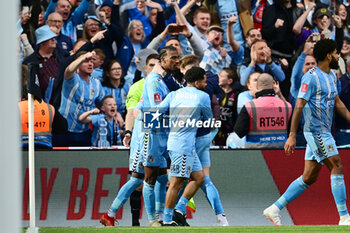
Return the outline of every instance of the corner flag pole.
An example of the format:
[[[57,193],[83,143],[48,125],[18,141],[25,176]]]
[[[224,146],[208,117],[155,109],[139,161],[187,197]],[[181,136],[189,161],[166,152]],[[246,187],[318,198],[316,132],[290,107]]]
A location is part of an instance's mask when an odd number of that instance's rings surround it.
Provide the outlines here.
[[[28,148],[28,155],[29,177],[29,206],[30,218],[29,227],[31,228],[35,228],[36,226],[35,204],[35,163],[34,154],[35,156],[34,149],[34,97],[32,94],[28,93],[28,125],[29,123],[28,136],[29,141]]]

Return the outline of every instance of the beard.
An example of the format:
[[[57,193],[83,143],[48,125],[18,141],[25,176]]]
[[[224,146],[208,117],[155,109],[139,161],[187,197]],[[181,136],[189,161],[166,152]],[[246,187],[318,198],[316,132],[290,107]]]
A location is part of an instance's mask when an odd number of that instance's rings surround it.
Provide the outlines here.
[[[329,68],[332,69],[338,69],[339,67],[338,61],[333,57],[332,58],[332,59],[330,63],[329,64]]]

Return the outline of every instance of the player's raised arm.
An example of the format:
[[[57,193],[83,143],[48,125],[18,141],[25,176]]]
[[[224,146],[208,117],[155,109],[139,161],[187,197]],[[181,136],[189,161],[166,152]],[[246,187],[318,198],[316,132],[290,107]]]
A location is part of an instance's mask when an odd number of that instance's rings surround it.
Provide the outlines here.
[[[303,108],[307,102],[307,101],[301,98],[298,98],[295,106],[291,122],[290,132],[284,148],[287,155],[290,155],[290,153],[293,153],[296,145],[296,137],[297,131],[301,117]]]

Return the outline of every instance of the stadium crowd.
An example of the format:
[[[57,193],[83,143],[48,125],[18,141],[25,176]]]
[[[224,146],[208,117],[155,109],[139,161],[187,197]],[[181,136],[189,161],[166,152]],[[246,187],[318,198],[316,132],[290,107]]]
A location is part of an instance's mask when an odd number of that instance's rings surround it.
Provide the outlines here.
[[[337,86],[340,98],[350,110],[350,58],[350,25],[349,16],[350,4],[344,0],[274,0],[229,1],[225,0],[208,1],[194,0],[156,0],[152,1],[136,0],[22,0],[18,24],[20,62],[23,66],[23,76],[32,76],[43,101],[53,107],[52,127],[44,127],[41,137],[44,146],[68,146],[102,146],[121,145],[124,137],[130,137],[132,128],[125,128],[125,124],[128,120],[128,94],[132,85],[145,78],[153,67],[147,67],[146,61],[149,55],[158,53],[163,46],[173,46],[176,50],[175,67],[171,71],[171,79],[167,84],[170,91],[173,85],[185,85],[183,70],[189,65],[197,62],[207,73],[207,85],[206,91],[210,94],[214,118],[221,120],[221,125],[214,140],[213,145],[223,146],[227,145],[229,135],[234,132],[235,124],[244,105],[254,99],[257,92],[257,78],[261,72],[272,76],[274,81],[272,94],[295,107],[302,75],[317,64],[313,54],[313,46],[319,39],[330,38],[337,42],[337,49],[340,54],[339,68],[336,72],[338,80]],[[338,146],[350,143],[350,124],[336,114],[333,124],[333,132]],[[302,130],[302,123],[298,130],[297,145],[306,145]],[[50,136],[44,138],[45,133],[49,132]],[[27,85],[27,81],[23,79],[23,85]]]
[[[99,219],[104,226],[115,226],[117,212],[130,196],[135,210],[133,224],[138,225],[141,189],[150,226],[187,226],[186,213],[188,204],[199,188],[203,190],[217,218],[217,225],[229,226],[218,191],[210,178],[210,145],[236,147],[243,142],[239,138],[246,137],[242,147],[251,148],[284,147],[287,154],[293,153],[296,145],[306,145],[306,160],[303,175],[292,182],[284,194],[262,213],[276,225],[281,225],[279,211],[295,199],[316,180],[324,161],[331,174],[332,190],[340,218],[339,225],[350,225],[350,217],[347,210],[343,166],[335,146],[350,144],[350,111],[349,87],[350,79],[350,31],[348,13],[350,8],[348,1],[330,0],[309,1],[275,0],[246,1],[156,0],[81,0],[22,0],[18,29],[20,60],[22,67],[23,99],[29,89],[35,96],[35,118],[36,142],[43,146],[91,146],[104,148],[115,145],[130,146],[130,179],[120,190],[107,212]],[[19,102],[22,119],[23,144],[28,143],[27,100]],[[154,127],[154,120],[162,117],[169,112],[168,122],[179,123],[166,128],[164,124]],[[181,126],[179,122],[196,122]]]

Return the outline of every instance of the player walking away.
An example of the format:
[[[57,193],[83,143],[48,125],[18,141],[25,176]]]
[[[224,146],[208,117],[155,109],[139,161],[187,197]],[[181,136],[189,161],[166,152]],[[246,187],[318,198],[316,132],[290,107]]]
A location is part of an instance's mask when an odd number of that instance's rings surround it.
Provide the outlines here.
[[[143,149],[144,157],[144,170],[145,174],[142,193],[143,193],[144,202],[150,226],[161,226],[157,219],[156,213],[155,192],[155,185],[157,180],[165,186],[168,180],[168,176],[166,170],[167,164],[164,158],[167,157],[167,146],[168,132],[164,130],[151,130],[148,132],[144,133],[144,137],[143,141],[144,145]],[[160,58],[161,62],[160,65],[156,65],[152,73],[148,75],[144,85],[142,100],[143,98],[142,107],[142,114],[144,115],[145,111],[150,111],[150,108],[154,108],[162,102],[169,92],[169,90],[163,79],[166,75],[177,69],[179,58],[178,51],[173,46],[164,46],[160,52]],[[157,68],[163,70],[162,74],[154,72]]]
[[[180,225],[184,226],[188,225],[185,218],[183,211],[186,207],[189,201],[204,182],[204,175],[201,164],[195,150],[195,142],[197,130],[197,124],[188,124],[188,122],[196,122],[200,120],[205,121],[211,121],[213,116],[212,114],[209,95],[202,91],[206,86],[206,77],[205,72],[202,68],[194,67],[186,72],[185,77],[187,86],[169,94],[159,106],[159,110],[164,113],[170,108],[169,126],[171,122],[171,127],[167,144],[171,161],[170,172],[170,184],[167,192],[165,205],[163,222],[165,226],[171,226]],[[192,180],[187,185],[176,207],[178,209],[174,211],[174,209],[179,191],[183,185],[184,181],[191,177]]]
[[[296,144],[296,135],[302,112],[305,120],[304,133],[307,143],[305,156],[304,174],[291,183],[283,195],[273,204],[264,210],[263,214],[276,225],[281,225],[281,220],[279,214],[280,210],[295,199],[316,181],[323,164],[325,164],[331,173],[331,186],[332,192],[340,217],[339,225],[350,225],[350,219],[346,204],[346,192],[344,180],[344,172],[342,163],[334,140],[331,134],[331,129],[334,107],[340,115],[348,121],[350,121],[350,113],[338,96],[336,82],[336,74],[330,69],[337,69],[339,56],[336,50],[336,42],[329,39],[324,39],[316,43],[313,54],[317,61],[318,65],[306,73],[302,79],[302,83],[292,118],[291,131],[285,145],[285,153],[288,155],[294,152]]]

